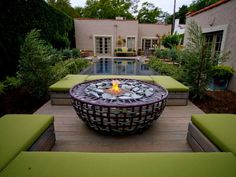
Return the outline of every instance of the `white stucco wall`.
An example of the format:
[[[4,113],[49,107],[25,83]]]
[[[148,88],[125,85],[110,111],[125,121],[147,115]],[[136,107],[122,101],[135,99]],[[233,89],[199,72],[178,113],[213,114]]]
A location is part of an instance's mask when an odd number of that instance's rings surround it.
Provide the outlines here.
[[[171,32],[171,25],[155,24],[139,24],[138,27],[138,33],[139,31],[138,40],[138,48],[141,49],[142,47],[142,38],[150,37],[154,37],[154,39],[157,35],[158,34],[159,36],[163,36],[165,34],[170,34]]]
[[[196,21],[201,28],[202,28],[203,32],[211,32],[215,31],[224,30],[222,44],[222,48],[221,46],[222,51],[230,51],[230,58],[224,63],[223,64],[231,66],[236,70],[236,0],[232,0],[213,8],[206,11],[187,18],[186,25],[187,23],[186,30],[188,27],[188,23],[192,20]],[[236,92],[236,75],[235,73],[229,85],[229,89],[235,92]],[[188,36],[186,32],[185,37],[184,43],[186,46]]]

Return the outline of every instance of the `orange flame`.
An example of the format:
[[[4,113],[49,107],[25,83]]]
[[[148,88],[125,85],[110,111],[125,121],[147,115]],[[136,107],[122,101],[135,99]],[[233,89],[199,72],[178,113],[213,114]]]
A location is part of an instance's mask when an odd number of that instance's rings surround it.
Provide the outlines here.
[[[110,90],[111,92],[116,93],[116,94],[121,92],[121,89],[119,87],[120,82],[117,80],[112,80],[112,88]]]

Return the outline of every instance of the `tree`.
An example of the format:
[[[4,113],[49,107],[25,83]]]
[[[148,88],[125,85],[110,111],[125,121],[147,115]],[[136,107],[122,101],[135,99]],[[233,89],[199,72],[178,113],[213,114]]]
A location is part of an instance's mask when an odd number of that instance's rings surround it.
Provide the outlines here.
[[[75,18],[79,16],[79,15],[76,10],[72,7],[71,8],[70,0],[47,0],[48,4],[56,8],[65,13],[69,16]]]
[[[214,3],[218,2],[220,0],[195,0],[190,4],[189,9],[189,11],[197,11]]]
[[[156,23],[157,21],[157,19],[161,13],[161,10],[157,7],[154,6],[154,4],[148,2],[144,2],[142,5],[141,9],[138,12],[137,19],[138,19],[140,23]]]
[[[180,24],[185,24],[186,20],[186,15],[188,11],[188,6],[184,5],[180,7],[178,12],[175,13],[175,15],[176,19],[180,19]],[[168,16],[166,17],[166,21],[168,24],[172,24],[173,22],[173,15]]]
[[[196,22],[192,21],[191,21],[188,26],[187,32],[189,36],[188,41],[184,54],[184,67],[187,85],[191,86],[190,87],[190,90],[193,98],[202,98],[207,89],[209,81],[211,74],[211,70],[212,66],[216,65],[218,61],[216,57],[211,57],[211,54],[209,50],[208,51],[208,46],[205,40],[205,38],[200,27],[198,26]]]
[[[109,19],[115,19],[115,17],[119,16],[124,17],[128,19],[134,19],[134,16],[131,14],[132,6],[134,11],[136,9],[135,4],[136,4],[135,1],[129,0],[87,0],[86,3],[86,4],[83,10],[79,9],[82,13],[82,17],[91,18],[97,18],[102,19],[106,18]]]

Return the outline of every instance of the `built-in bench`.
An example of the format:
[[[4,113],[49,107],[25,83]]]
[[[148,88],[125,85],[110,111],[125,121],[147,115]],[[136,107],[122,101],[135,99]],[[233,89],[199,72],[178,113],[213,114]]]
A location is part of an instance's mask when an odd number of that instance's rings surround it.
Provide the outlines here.
[[[162,86],[168,90],[169,94],[168,98],[167,105],[187,105],[188,101],[189,90],[188,87],[187,87],[171,77],[167,76],[157,76],[151,75],[153,76],[135,75],[83,75],[69,75],[54,84],[49,88],[51,97],[51,104],[56,105],[70,105],[71,103],[69,92],[70,88],[77,84],[77,83],[81,83],[85,81],[98,80],[98,79],[119,78],[133,79],[145,81],[146,82],[158,84]]]
[[[0,171],[10,162],[22,151],[42,151],[51,149],[55,142],[55,138],[53,121],[53,117],[49,115],[34,115],[18,114],[20,115],[13,114],[9,114],[0,118]]]
[[[71,104],[70,95],[69,97],[69,92],[70,88],[79,83],[85,82],[88,75],[68,75],[62,79],[49,87],[49,91],[51,100],[51,104],[54,105],[69,105]]]
[[[167,105],[187,105],[188,103],[189,92],[189,88],[181,83],[172,78],[173,77],[167,76],[158,76],[152,75],[151,78],[152,78],[154,83],[160,85],[168,90],[168,98]]]
[[[187,139],[189,144],[194,151],[208,151],[206,152],[218,151],[231,152],[235,154],[236,156],[236,115],[234,114],[198,114],[196,115],[192,115],[192,123],[189,124]]]
[[[235,177],[236,173],[235,163],[236,165],[236,157],[231,153],[221,152],[223,153],[90,153],[68,152],[23,152],[14,160],[0,173],[0,177]]]

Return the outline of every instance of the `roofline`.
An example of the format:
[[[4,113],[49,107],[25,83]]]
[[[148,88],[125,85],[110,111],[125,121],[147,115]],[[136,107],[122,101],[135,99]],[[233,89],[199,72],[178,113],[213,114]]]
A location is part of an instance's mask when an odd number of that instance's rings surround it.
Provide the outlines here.
[[[190,12],[186,14],[187,17],[191,17],[201,13],[209,10],[225,3],[231,0],[221,0],[217,2],[201,9],[197,11],[193,12]]]
[[[139,20],[128,19],[122,20],[110,19],[106,19],[92,18],[74,18],[77,20],[104,20],[117,21],[137,21]]]
[[[120,20],[112,19],[106,19],[92,18],[75,18],[75,20],[102,20],[106,21],[104,20],[115,21],[125,21],[123,22],[127,21],[131,21],[138,22],[138,20],[134,20],[130,19],[126,20],[128,19],[124,20]],[[148,23],[137,23],[140,25],[161,25],[168,26],[172,24],[160,24],[154,23],[156,24]]]

